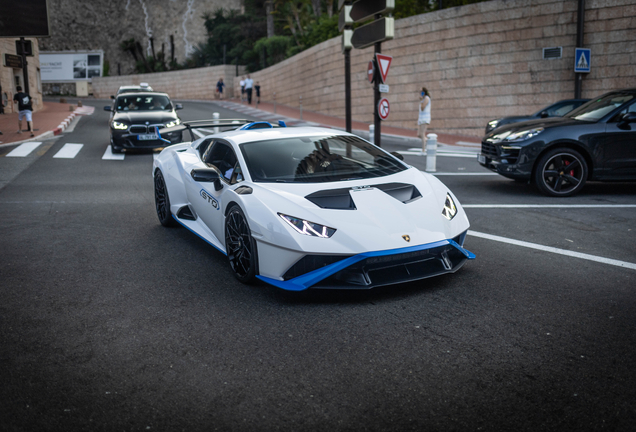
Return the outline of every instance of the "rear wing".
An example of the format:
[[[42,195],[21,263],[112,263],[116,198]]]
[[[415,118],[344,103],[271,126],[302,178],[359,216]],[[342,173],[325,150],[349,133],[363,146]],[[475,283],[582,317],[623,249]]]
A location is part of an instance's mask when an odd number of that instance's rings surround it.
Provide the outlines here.
[[[179,125],[171,127],[156,128],[159,139],[167,143],[172,144],[170,140],[161,137],[176,132],[181,132],[188,131],[191,141],[207,135],[234,130],[242,130],[261,129],[279,127],[287,127],[283,121],[278,121],[278,125],[274,125],[266,121],[255,121],[244,119],[214,119],[210,120],[200,120],[183,122]],[[182,136],[182,141],[186,141]]]

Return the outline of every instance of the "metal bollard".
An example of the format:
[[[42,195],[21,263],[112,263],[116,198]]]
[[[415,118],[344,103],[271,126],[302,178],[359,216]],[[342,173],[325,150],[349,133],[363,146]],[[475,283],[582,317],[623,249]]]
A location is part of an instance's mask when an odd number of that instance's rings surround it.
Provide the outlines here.
[[[218,112],[214,112],[212,118],[215,120],[214,123],[217,124],[220,122],[216,120],[220,118],[220,114]],[[219,127],[215,127],[214,129],[214,133],[219,133],[220,128]]]
[[[374,125],[369,125],[369,142],[373,144],[374,144],[374,134],[375,136],[374,129]]]
[[[302,100],[302,96],[299,96],[300,115],[300,120],[304,119],[303,118],[303,113]]]
[[[427,135],[426,158],[426,172],[436,172],[436,163],[437,141],[437,135],[432,133]]]

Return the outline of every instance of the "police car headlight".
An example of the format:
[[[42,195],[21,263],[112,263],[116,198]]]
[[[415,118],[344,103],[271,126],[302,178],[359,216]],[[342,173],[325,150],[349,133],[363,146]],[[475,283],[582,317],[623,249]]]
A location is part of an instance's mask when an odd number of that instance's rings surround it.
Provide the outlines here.
[[[449,193],[447,193],[444,205],[442,212],[442,215],[449,220],[453,219],[457,213],[457,209],[453,199]]]
[[[180,119],[176,119],[176,120],[170,122],[165,125],[166,128],[168,128],[176,126],[180,124],[181,123]]]
[[[336,229],[291,216],[279,213],[279,216],[284,220],[297,232],[301,234],[315,237],[326,238],[330,238],[336,231]]]
[[[128,129],[128,125],[127,124],[115,121],[112,122],[112,127],[115,129],[120,130],[124,130]]]

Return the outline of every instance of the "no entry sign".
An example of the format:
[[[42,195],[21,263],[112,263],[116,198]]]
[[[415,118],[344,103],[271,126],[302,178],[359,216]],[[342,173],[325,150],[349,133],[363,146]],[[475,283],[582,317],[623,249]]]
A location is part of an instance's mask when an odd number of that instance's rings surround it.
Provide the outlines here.
[[[385,98],[383,98],[379,101],[378,106],[378,114],[381,120],[385,120],[388,118],[390,110],[390,106],[389,101]]]

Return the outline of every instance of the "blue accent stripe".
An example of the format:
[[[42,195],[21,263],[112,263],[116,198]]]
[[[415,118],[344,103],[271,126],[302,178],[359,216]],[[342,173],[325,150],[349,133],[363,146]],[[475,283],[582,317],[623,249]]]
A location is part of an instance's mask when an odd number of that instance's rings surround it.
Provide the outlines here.
[[[158,135],[159,139],[160,140],[165,142],[171,144],[171,141],[168,140],[161,137],[161,135],[159,131],[159,127],[155,126],[155,130],[157,135]]]
[[[442,240],[440,241],[421,245],[389,250],[366,252],[346,258],[340,261],[286,281],[282,281],[258,275],[257,277],[265,282],[283,289],[293,291],[302,291],[338,272],[367,258],[374,257],[394,255],[430,249],[448,245],[452,246],[459,250],[468,259],[475,259],[476,256],[452,240]]]
[[[212,246],[220,252],[226,256],[227,256],[227,254],[212,243],[203,237],[193,230],[183,223],[173,214],[172,217],[181,225],[187,229]]]

